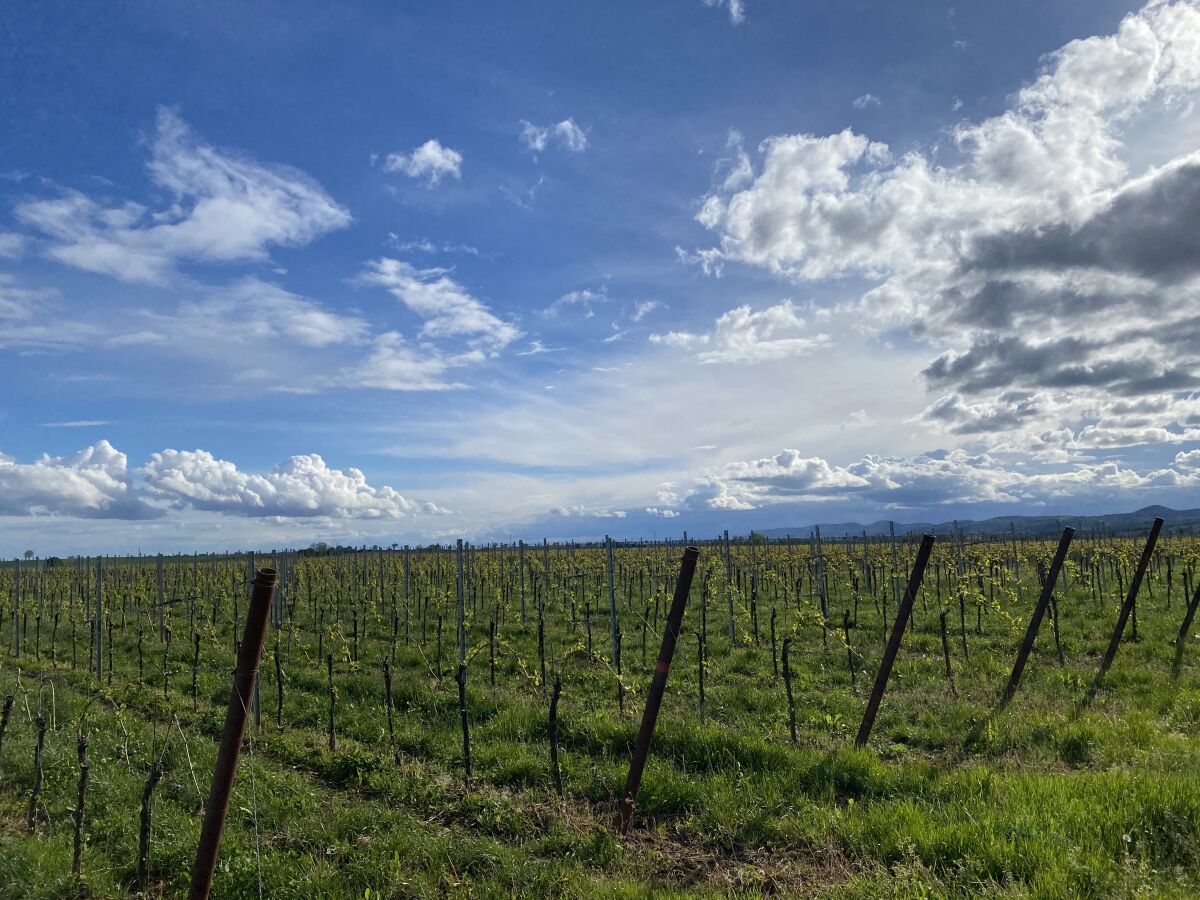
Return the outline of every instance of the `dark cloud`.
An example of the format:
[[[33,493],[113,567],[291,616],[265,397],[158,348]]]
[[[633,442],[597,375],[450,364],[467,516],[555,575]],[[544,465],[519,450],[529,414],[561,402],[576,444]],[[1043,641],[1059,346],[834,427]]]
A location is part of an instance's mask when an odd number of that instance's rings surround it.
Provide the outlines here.
[[[1120,192],[1113,201],[1076,229],[1063,225],[977,237],[964,263],[964,269],[988,272],[1007,272],[1024,269],[1092,268],[1144,277],[1165,284],[1179,283],[1200,273],[1200,162],[1189,161],[1154,174]]]

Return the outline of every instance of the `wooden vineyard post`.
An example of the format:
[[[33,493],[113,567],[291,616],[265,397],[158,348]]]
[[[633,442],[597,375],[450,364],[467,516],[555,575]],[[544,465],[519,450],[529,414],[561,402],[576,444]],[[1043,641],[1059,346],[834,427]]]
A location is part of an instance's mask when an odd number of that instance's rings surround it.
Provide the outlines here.
[[[1175,655],[1172,668],[1173,676],[1177,675],[1181,667],[1187,636],[1190,630],[1197,608],[1200,604],[1200,583],[1198,583],[1192,598],[1186,607],[1185,615],[1175,642]]]
[[[394,758],[399,759],[396,740],[395,731],[394,699],[392,677],[390,663],[385,659],[383,663],[383,669],[385,688],[385,706],[389,744]]]
[[[81,734],[77,742],[77,753],[79,764],[79,776],[77,792],[77,803],[73,813],[74,830],[73,839],[72,874],[78,880],[81,874],[86,795],[90,774],[90,768],[87,755],[88,745],[88,738]]]
[[[1074,529],[1068,526],[1064,528],[1059,544],[1029,622],[1026,633],[1018,652],[1010,678],[1002,696],[1001,704],[1007,704],[1015,694],[1018,688],[1026,662],[1035,642],[1041,623],[1053,592],[1074,534]]]
[[[11,693],[4,696],[2,709],[0,709],[0,764],[2,764],[2,758],[4,737],[10,717],[14,701],[14,697]],[[0,771],[2,771],[2,766],[0,766]]]
[[[1121,608],[1114,630],[1098,671],[1087,695],[1089,699],[1097,692],[1114,660],[1122,638],[1124,629],[1133,608],[1142,581],[1164,522],[1161,517],[1156,517],[1154,521],[1133,577],[1130,582],[1126,596]]]
[[[698,547],[687,547],[684,552],[680,570],[659,653],[634,749],[623,797],[619,805],[615,825],[621,834],[627,833],[631,821],[654,730],[661,705],[699,554]]]
[[[905,593],[898,606],[892,629],[855,742],[856,746],[863,747],[868,742],[881,701],[889,679],[900,644],[912,610],[914,599],[920,587],[930,556],[935,539],[932,534],[924,534]]]
[[[30,797],[27,820],[28,831],[32,834],[35,830],[39,805],[41,801],[41,794],[44,782],[44,751],[46,728],[46,722],[44,716],[39,712],[36,719],[37,735],[34,757],[34,781]]]
[[[459,664],[455,678],[458,686],[459,710],[462,737],[464,776],[464,786],[469,790],[472,773],[472,766],[466,686],[467,680],[467,669],[465,664]]]
[[[458,663],[460,667],[465,665],[466,655],[465,593],[463,553],[463,542],[460,538],[457,543],[456,554],[456,637],[458,648]]]
[[[333,656],[331,652],[326,655],[327,671],[328,715],[327,730],[329,753],[335,753],[337,748],[336,739],[336,691],[334,683]]]
[[[273,598],[277,576],[276,570],[263,568],[256,575],[233,679],[234,681],[216,762],[211,790],[191,875],[189,895],[190,900],[204,900],[210,895],[213,876],[247,719],[247,712],[256,682],[268,617]]]
[[[736,633],[733,594],[733,570],[728,529],[723,534],[726,577],[726,595],[728,610],[728,623],[730,647],[736,646]]]
[[[607,587],[610,617],[610,627],[613,665],[617,666],[618,646],[618,635],[619,623],[615,596],[613,543],[611,537],[605,536]]]
[[[939,617],[941,642],[943,654],[944,665],[949,694],[953,697],[957,696],[957,692],[954,684],[950,656],[946,622],[946,612],[942,610]]]
[[[564,793],[559,756],[558,707],[562,689],[561,675],[556,674],[554,681],[550,702],[548,724],[550,751],[551,771],[554,787],[558,795],[561,799]]]
[[[98,681],[103,679],[103,580],[103,564],[102,557],[97,556],[96,560],[95,577],[95,613],[93,622],[94,632],[94,651],[93,655],[96,677]]]
[[[783,675],[789,715],[789,726],[790,738],[793,745],[797,744],[798,740],[795,705],[792,684],[792,676],[790,664],[790,652],[792,644],[792,637],[788,636],[783,639],[782,650]]]
[[[525,545],[523,540],[519,540],[518,545],[518,561],[519,575],[520,597],[520,605],[521,623],[523,627],[526,623],[526,576],[525,553]]]
[[[144,892],[149,884],[149,852],[151,825],[152,796],[164,773],[164,769],[161,761],[155,761],[152,765],[142,793],[140,818],[138,863],[136,884],[138,892]]]

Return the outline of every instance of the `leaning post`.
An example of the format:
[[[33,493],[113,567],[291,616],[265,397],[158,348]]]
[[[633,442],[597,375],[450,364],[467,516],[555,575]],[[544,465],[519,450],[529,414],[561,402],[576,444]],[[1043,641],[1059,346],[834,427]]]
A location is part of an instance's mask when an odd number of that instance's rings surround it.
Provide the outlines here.
[[[1018,652],[1011,675],[1002,697],[1001,703],[1008,703],[1016,693],[1029,655],[1033,647],[1043,618],[1067,554],[1075,530],[1069,526],[1064,528],[1059,544],[1027,627],[1027,631]]]
[[[670,608],[659,654],[636,741],[622,801],[619,806],[615,825],[620,833],[626,833],[631,821],[656,722],[661,705],[700,550],[695,547],[687,547],[684,553],[672,603]]]
[[[1120,645],[1125,627],[1135,604],[1137,595],[1165,519],[1157,516],[1154,520],[1144,548],[1120,611],[1114,630],[1098,671],[1088,693],[1089,699],[1096,693],[1113,662]]]
[[[277,579],[277,571],[265,567],[256,573],[242,641],[240,645],[232,690],[214,771],[214,775],[191,876],[189,900],[206,900],[210,894],[213,876],[247,719],[247,711],[255,688],[268,617],[272,603]]]
[[[893,626],[855,742],[857,747],[864,747],[868,742],[883,695],[886,688],[903,635],[910,617],[915,596],[919,589],[930,557],[935,538],[933,534],[924,534],[904,595],[899,604]]]

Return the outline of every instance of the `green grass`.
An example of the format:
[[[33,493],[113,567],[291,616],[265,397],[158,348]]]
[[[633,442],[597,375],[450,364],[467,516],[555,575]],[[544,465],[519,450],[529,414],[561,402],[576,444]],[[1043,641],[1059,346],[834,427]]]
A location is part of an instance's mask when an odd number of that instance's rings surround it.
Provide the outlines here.
[[[423,647],[417,603],[412,604],[412,641],[395,646],[396,756],[388,745],[381,664],[391,651],[391,617],[379,615],[375,557],[308,560],[282,644],[287,677],[283,728],[275,724],[275,680],[269,645],[262,667],[262,724],[243,751],[214,888],[216,897],[286,897],[567,896],[1076,897],[1197,896],[1200,887],[1200,650],[1190,646],[1178,676],[1172,675],[1173,640],[1183,613],[1179,573],[1200,545],[1175,537],[1168,549],[1177,570],[1172,607],[1165,604],[1165,563],[1157,564],[1139,602],[1138,639],[1124,641],[1113,670],[1090,705],[1081,705],[1116,617],[1115,585],[1099,603],[1074,569],[1071,589],[1059,596],[1065,665],[1058,661],[1048,617],[1014,702],[995,710],[1036,591],[1032,563],[1053,547],[1023,544],[1021,599],[1010,576],[969,597],[964,658],[957,601],[949,603],[955,694],[945,682],[933,572],[917,604],[868,749],[851,747],[883,645],[882,610],[864,593],[849,636],[858,663],[852,680],[839,622],[853,602],[844,549],[831,547],[831,626],[827,635],[806,585],[798,598],[788,589],[807,548],[738,548],[736,562],[746,573],[759,566],[759,643],[753,644],[746,583],[735,601],[740,639],[728,642],[722,559],[709,553],[708,652],[703,710],[698,701],[696,632],[703,593],[696,583],[630,835],[611,829],[662,625],[648,627],[646,666],[641,662],[641,612],[656,602],[647,577],[639,597],[637,570],[671,571],[654,552],[623,548],[618,554],[626,713],[618,714],[616,674],[608,664],[608,617],[593,613],[593,655],[587,656],[582,601],[569,611],[579,581],[555,583],[546,612],[547,668],[564,679],[559,721],[565,798],[555,795],[549,774],[547,697],[539,681],[535,618],[520,625],[510,552],[476,558],[477,613],[469,618],[469,703],[474,773],[464,785],[447,557],[423,557],[415,570],[421,596],[432,594]],[[206,562],[197,581],[202,652],[198,710],[192,707],[187,605],[173,607],[170,691],[162,696],[163,649],[147,607],[151,567],[116,566],[107,601],[114,627],[114,671],[111,686],[86,673],[86,625],[78,625],[78,668],[70,665],[69,617],[84,618],[66,568],[47,571],[43,604],[62,614],[54,663],[44,619],[39,659],[28,624],[22,656],[1,656],[0,692],[16,695],[0,772],[0,897],[127,897],[135,882],[140,794],[151,763],[161,756],[167,772],[153,799],[152,895],[185,896],[232,670],[231,575],[245,563]],[[91,765],[82,883],[69,875],[76,782],[75,735],[89,697],[99,690],[106,699],[86,706]],[[33,773],[34,713],[55,717],[46,742],[44,803],[35,835],[24,827]],[[774,605],[778,640],[790,634],[799,742],[791,745],[782,678],[774,673],[768,623]],[[322,649],[336,654],[337,751],[328,748],[325,662],[317,655],[319,621]],[[555,575],[603,571],[600,551],[554,552]],[[499,609],[496,687],[488,684],[487,619]],[[1119,553],[1126,574],[1137,545],[1079,544],[1089,554]],[[436,613],[445,615],[442,680],[434,674]],[[968,547],[968,561],[1005,560],[1003,545]],[[181,596],[192,582],[190,562],[167,566]],[[359,659],[350,661],[352,607],[360,613]],[[138,684],[137,623],[144,624],[145,683]],[[943,547],[941,586],[947,600],[951,552]],[[587,601],[594,607],[608,602],[589,580]],[[212,598],[224,592],[217,628],[211,625]],[[11,614],[0,631],[11,649]],[[976,633],[975,600],[985,604]]]

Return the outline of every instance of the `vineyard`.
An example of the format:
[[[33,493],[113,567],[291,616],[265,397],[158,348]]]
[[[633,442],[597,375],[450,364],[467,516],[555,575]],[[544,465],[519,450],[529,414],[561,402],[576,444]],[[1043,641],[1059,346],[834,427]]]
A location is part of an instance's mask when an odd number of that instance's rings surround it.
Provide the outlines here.
[[[8,562],[1,571],[0,893],[5,897],[187,896],[241,644],[265,568],[277,572],[261,660],[212,884],[213,897],[646,896],[1019,897],[1197,896],[1200,888],[1200,656],[1191,624],[1200,595],[1200,539],[1163,533],[966,537],[723,539],[701,541],[693,578],[682,542],[494,545]],[[670,673],[636,803],[622,803],[648,696]],[[679,631],[669,625],[673,600],[687,603]]]

